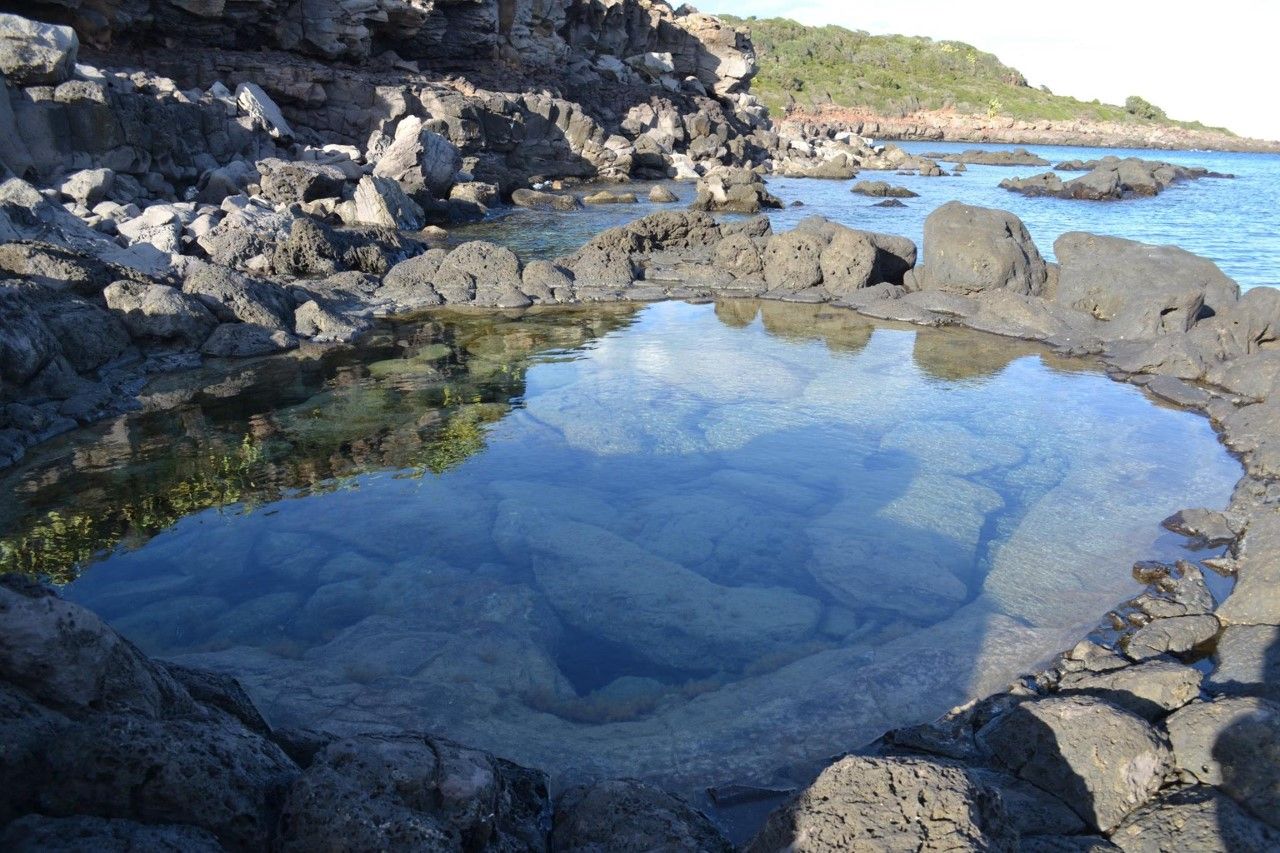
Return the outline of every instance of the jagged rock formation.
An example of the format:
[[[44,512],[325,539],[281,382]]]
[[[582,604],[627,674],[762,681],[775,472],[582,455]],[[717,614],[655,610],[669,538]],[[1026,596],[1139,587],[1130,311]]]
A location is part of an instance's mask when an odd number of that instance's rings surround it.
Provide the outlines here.
[[[459,2],[267,3],[247,7],[214,2],[20,3],[17,8],[43,20],[68,23],[79,32],[87,56],[102,67],[126,69],[137,79],[137,65],[170,78],[157,84],[199,99],[214,86],[260,86],[292,125],[312,142],[369,145],[371,135],[390,134],[402,119],[416,116],[471,158],[467,170],[509,192],[535,175],[624,178],[634,172],[665,177],[676,154],[697,160],[759,158],[772,141],[765,129],[765,111],[745,92],[756,67],[748,37],[710,16],[652,1],[547,3],[539,0],[463,0]]]

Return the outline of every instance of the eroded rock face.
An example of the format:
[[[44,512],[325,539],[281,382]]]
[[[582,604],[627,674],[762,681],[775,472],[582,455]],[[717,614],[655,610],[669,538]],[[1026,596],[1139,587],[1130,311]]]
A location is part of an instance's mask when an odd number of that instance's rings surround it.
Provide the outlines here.
[[[327,848],[335,838],[351,849],[404,849],[517,851],[543,849],[550,804],[545,776],[450,742],[421,735],[364,735],[337,740],[320,750],[306,771],[293,782],[285,796],[279,823],[280,850],[309,851]]]
[[[998,794],[963,768],[940,762],[903,758],[890,759],[847,757],[828,767],[806,791],[772,816],[747,849],[752,853],[877,849],[931,851],[964,850],[1015,851],[1017,834]]]

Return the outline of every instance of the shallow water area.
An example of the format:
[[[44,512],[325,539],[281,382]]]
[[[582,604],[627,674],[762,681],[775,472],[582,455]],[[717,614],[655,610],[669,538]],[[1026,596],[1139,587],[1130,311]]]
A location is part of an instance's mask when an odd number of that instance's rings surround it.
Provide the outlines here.
[[[890,328],[823,306],[734,301],[702,305],[670,303],[495,316],[441,314],[387,327],[359,350],[309,351],[161,381],[148,390],[147,410],[57,440],[3,480],[13,499],[0,514],[0,561],[67,581],[65,595],[94,609],[149,653],[237,674],[274,724],[351,731],[421,727],[551,772],[557,785],[592,777],[639,776],[692,795],[716,784],[795,785],[828,757],[994,689],[1090,631],[1108,608],[1138,591],[1130,563],[1183,555],[1181,539],[1160,532],[1158,521],[1183,506],[1223,506],[1241,471],[1201,416],[1156,406],[1139,389],[1110,381],[1090,362],[1055,359],[1034,346],[966,331]]]
[[[1111,155],[1163,161],[1235,175],[1234,179],[1204,179],[1176,183],[1156,197],[1101,202],[1027,197],[999,188],[1001,179],[1036,175],[1052,167],[969,165],[965,173],[936,177],[865,171],[852,181],[769,177],[768,188],[788,206],[768,213],[776,231],[788,230],[807,216],[820,215],[853,228],[905,235],[922,247],[924,218],[939,206],[951,200],[1012,211],[1023,220],[1044,257],[1053,261],[1053,242],[1066,231],[1083,231],[1158,244],[1171,244],[1211,259],[1245,289],[1260,285],[1280,286],[1280,229],[1276,229],[1276,211],[1280,209],[1280,154],[1093,148],[1027,145],[1028,149],[1057,164],[1070,159],[1091,160]],[[681,200],[675,205],[655,205],[646,200],[650,182],[621,187],[638,194],[641,204],[592,207],[569,213],[512,210],[494,220],[453,230],[454,240],[487,239],[506,244],[529,257],[552,257],[571,253],[602,230],[663,209],[683,209],[695,198],[694,184],[666,182]],[[916,191],[920,197],[904,199],[905,207],[875,207],[879,199],[852,194],[850,188],[856,180],[881,180]],[[895,144],[914,154],[972,149],[1008,150],[1019,146],[970,143],[904,142]],[[1058,172],[1065,181],[1080,172]],[[943,171],[950,173],[954,164],[942,162]]]

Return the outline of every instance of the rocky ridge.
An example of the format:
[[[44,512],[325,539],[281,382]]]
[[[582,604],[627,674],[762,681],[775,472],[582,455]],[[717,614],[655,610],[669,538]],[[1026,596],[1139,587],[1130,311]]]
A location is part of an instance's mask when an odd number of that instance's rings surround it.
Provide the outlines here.
[[[1076,120],[1027,120],[997,115],[992,117],[943,111],[921,111],[904,116],[876,114],[863,110],[827,105],[815,111],[795,110],[788,114],[787,120],[816,124],[886,140],[977,142],[1022,145],[1053,145],[1171,150],[1195,150],[1200,149],[1249,152],[1275,152],[1280,150],[1280,142],[1245,138],[1217,130]]]

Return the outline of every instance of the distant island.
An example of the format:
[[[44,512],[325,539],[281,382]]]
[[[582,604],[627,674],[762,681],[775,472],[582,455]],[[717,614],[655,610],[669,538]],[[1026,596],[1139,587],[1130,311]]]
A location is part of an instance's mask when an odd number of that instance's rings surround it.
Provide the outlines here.
[[[863,134],[885,138],[1178,149],[1203,148],[1249,151],[1280,151],[1280,142],[1244,138],[1225,128],[1169,118],[1162,108],[1135,94],[1123,106],[1083,100],[1031,86],[1023,74],[993,55],[964,42],[898,35],[876,35],[832,25],[812,28],[784,18],[758,19],[721,15],[723,20],[750,30],[760,69],[750,88],[779,120],[815,121],[863,127]]]

